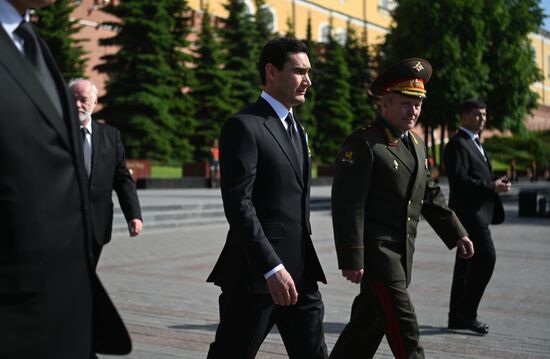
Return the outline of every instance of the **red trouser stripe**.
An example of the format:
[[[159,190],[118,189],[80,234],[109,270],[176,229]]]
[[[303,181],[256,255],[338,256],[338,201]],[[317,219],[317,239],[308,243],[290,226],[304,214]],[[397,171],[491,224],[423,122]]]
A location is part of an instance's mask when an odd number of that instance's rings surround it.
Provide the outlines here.
[[[387,289],[382,282],[376,282],[376,290],[383,308],[386,315],[387,324],[387,333],[386,333],[389,338],[389,343],[396,358],[397,359],[406,358],[405,346],[401,334],[399,323],[395,317],[392,305],[389,296]]]

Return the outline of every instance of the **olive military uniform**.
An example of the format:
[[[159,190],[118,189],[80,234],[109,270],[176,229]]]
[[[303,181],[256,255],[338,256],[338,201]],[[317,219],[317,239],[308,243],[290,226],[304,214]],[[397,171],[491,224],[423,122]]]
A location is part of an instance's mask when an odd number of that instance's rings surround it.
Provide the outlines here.
[[[334,233],[339,269],[365,269],[360,294],[356,297],[352,308],[351,319],[336,343],[330,358],[368,358],[374,355],[385,333],[395,358],[423,358],[423,351],[419,343],[418,327],[414,310],[407,291],[411,278],[412,261],[417,227],[421,213],[449,248],[454,248],[458,239],[467,234],[454,213],[446,205],[441,189],[430,181],[424,144],[418,135],[409,130],[402,140],[382,117],[378,117],[373,124],[355,131],[347,138],[338,154],[332,192],[332,209]]]

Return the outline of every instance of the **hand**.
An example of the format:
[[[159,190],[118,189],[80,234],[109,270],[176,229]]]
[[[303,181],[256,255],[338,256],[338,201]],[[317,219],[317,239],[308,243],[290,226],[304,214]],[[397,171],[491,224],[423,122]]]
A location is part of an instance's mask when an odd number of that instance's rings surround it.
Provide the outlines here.
[[[142,229],[143,225],[142,221],[139,219],[132,219],[132,220],[128,222],[128,226],[129,234],[131,237],[135,237],[135,236],[139,235]]]
[[[466,259],[467,259],[471,258],[474,254],[474,248],[473,244],[469,238],[469,237],[465,236],[463,237],[457,241],[457,248],[458,254],[461,258]]]
[[[503,177],[496,180],[495,181],[495,191],[498,193],[503,193],[508,192],[511,188],[511,183],[507,178],[506,176]]]
[[[274,303],[277,305],[287,306],[296,304],[298,297],[298,293],[295,286],[294,282],[291,276],[286,269],[283,268],[277,272],[266,279],[267,285],[272,297]]]
[[[364,269],[352,269],[350,270],[342,270],[342,274],[345,278],[353,283],[360,283],[362,279],[364,273]]]

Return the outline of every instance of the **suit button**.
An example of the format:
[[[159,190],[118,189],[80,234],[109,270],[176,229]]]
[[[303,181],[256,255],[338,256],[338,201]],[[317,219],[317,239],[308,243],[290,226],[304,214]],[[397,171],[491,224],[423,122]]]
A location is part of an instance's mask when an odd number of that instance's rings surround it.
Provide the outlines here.
[[[421,206],[424,202],[422,199],[420,203],[421,203]]]
[[[409,200],[408,203],[409,207],[412,203],[412,201]]]
[[[411,219],[411,217],[407,217],[407,221],[410,221]]]

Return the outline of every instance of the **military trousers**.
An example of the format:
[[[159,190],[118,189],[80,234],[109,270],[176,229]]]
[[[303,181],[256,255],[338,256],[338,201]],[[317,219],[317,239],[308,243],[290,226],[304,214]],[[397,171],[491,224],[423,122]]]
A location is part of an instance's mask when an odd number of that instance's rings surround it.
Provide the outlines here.
[[[404,281],[392,282],[382,282],[364,278],[361,284],[361,292],[354,300],[352,307],[350,320],[341,333],[331,353],[329,358],[334,359],[373,358],[385,334],[395,359],[411,359],[424,358],[424,352],[419,342],[419,333],[416,315]]]

